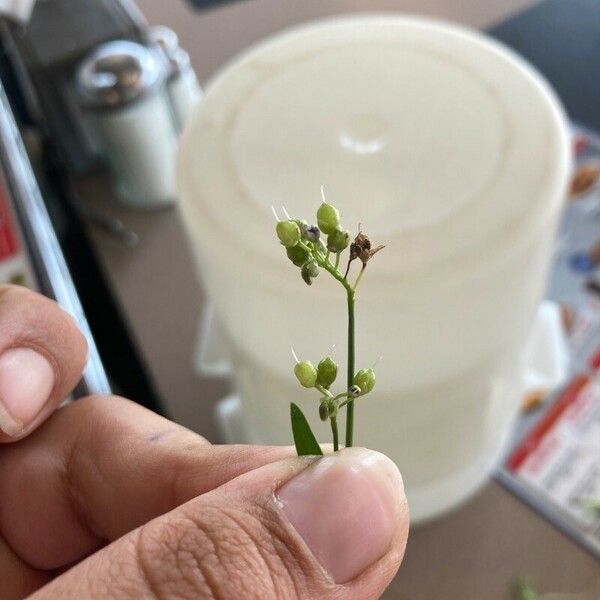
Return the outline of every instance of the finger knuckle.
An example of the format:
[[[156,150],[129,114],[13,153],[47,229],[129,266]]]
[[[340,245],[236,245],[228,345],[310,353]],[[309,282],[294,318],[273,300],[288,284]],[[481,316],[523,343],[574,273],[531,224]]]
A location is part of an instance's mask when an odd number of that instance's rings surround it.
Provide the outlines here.
[[[169,598],[247,599],[254,600],[312,598],[310,582],[318,578],[310,562],[302,558],[303,553],[294,548],[288,531],[273,511],[260,509],[250,511],[232,506],[204,507],[200,513],[188,511],[176,517],[146,525],[139,531],[138,558],[141,570],[155,596],[160,599]]]

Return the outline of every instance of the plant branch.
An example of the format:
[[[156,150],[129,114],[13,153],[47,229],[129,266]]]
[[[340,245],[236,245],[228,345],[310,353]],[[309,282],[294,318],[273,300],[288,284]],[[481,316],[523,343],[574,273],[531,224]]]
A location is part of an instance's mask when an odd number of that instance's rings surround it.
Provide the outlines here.
[[[353,290],[356,290],[357,286],[358,286],[364,273],[366,267],[366,263],[364,263],[363,262],[362,267],[357,277],[353,287]]]
[[[328,398],[332,398],[333,396],[331,392],[320,385],[315,385],[315,389],[317,389],[323,396],[327,396]]]

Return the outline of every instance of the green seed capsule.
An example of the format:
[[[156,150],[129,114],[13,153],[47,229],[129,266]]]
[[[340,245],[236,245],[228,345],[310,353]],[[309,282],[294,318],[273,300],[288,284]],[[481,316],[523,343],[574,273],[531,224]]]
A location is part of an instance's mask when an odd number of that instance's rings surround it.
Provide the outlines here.
[[[327,240],[327,248],[330,252],[337,253],[341,252],[347,248],[350,242],[350,233],[346,230],[342,230],[338,228],[329,234]]]
[[[333,206],[323,201],[317,212],[317,221],[319,229],[325,234],[331,234],[339,225],[340,220],[339,211]]]
[[[375,373],[373,369],[369,368],[370,369],[363,369],[359,371],[355,375],[353,383],[358,386],[361,390],[361,395],[365,395],[372,391],[374,387],[376,380]]]
[[[279,221],[276,226],[276,232],[279,239],[285,247],[290,248],[297,245],[301,238],[301,234],[300,229],[297,223],[293,221]]]
[[[287,256],[295,266],[300,267],[306,263],[309,258],[309,253],[306,249],[299,245],[295,246],[287,249]]]
[[[320,418],[322,421],[326,421],[329,416],[329,412],[328,403],[325,401],[320,404],[319,409],[319,414]]]
[[[337,376],[338,366],[329,356],[320,361],[317,368],[317,384],[327,389],[333,384]]]
[[[303,279],[307,285],[311,285],[313,279],[317,277],[319,273],[319,269],[316,261],[311,259],[303,265],[301,271],[301,275]]]
[[[298,380],[302,386],[308,388],[312,388],[315,386],[317,377],[317,371],[310,361],[301,361],[295,365],[294,372]]]

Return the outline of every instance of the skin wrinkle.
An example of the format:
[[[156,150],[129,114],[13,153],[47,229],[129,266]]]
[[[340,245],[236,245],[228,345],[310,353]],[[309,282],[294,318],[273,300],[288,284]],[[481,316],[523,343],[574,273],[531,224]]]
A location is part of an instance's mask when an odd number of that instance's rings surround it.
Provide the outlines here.
[[[310,580],[313,575],[310,571],[314,568],[311,561],[307,557],[307,552],[303,544],[301,545],[294,529],[287,525],[287,521],[279,511],[252,503],[251,508],[243,509],[231,507],[216,509],[222,514],[230,518],[236,526],[246,532],[252,544],[261,557],[269,577],[274,584],[273,589],[276,597],[281,597],[279,593],[282,582],[277,577],[273,580],[273,574],[283,574],[294,587],[295,598],[306,598],[306,590],[298,587],[299,581]],[[250,517],[258,525],[257,532],[253,533],[246,523]],[[273,558],[282,569],[274,570]],[[295,554],[290,546],[290,542],[299,550]],[[264,540],[269,541],[269,547],[263,550]],[[272,560],[268,560],[263,552],[267,553]],[[301,576],[295,571],[294,566],[298,568]],[[320,569],[320,575],[325,573]],[[267,535],[260,535],[265,531]]]
[[[282,513],[275,501],[274,494],[266,507],[254,503],[254,511],[248,513],[257,512],[261,515],[255,518],[267,529],[272,545],[273,551],[279,560],[294,587],[296,597],[301,598],[305,590],[299,590],[299,581],[308,581],[312,578],[310,571],[314,568],[311,562],[307,557],[310,553],[305,549],[304,545],[299,539],[296,532],[289,524],[286,517]],[[302,574],[301,578],[296,577],[289,565],[295,564]],[[299,550],[295,554],[290,545]]]
[[[271,532],[274,544],[273,543],[274,550],[289,576],[293,586],[296,598],[302,598],[303,595],[299,587],[299,583],[296,577],[294,577],[287,565],[292,562],[296,562],[299,566],[301,570],[307,576],[302,580],[307,582],[310,578],[308,573],[311,566],[310,561],[306,560],[305,552],[300,552],[298,556],[294,556],[287,542],[291,539],[295,539],[295,532],[291,531],[290,527],[285,525],[281,522],[282,516],[277,512],[277,517],[279,521],[279,527],[274,528]]]
[[[231,521],[223,509],[209,506],[203,510],[202,518],[197,518],[193,513],[186,516],[193,523],[197,530],[202,531],[211,544],[212,548],[211,556],[216,560],[216,567],[225,572],[225,579],[215,575],[210,568],[206,569],[201,558],[193,550],[189,550],[196,561],[197,565],[204,573],[217,600],[220,598],[218,580],[228,581],[233,574],[229,573],[228,563],[222,559],[231,555],[227,552],[222,552],[222,546],[230,541],[230,530],[224,526],[223,517]],[[238,556],[234,553],[233,558],[243,557],[243,561],[248,565],[250,570],[260,577],[260,568],[256,569],[249,559],[249,553],[240,552]],[[256,548],[251,537],[247,544],[236,538],[234,546],[237,548],[242,547]],[[233,520],[235,527],[234,531],[241,532],[247,537],[246,533]],[[256,578],[252,578],[250,583],[254,583]],[[243,579],[241,583],[245,584],[247,580]],[[219,530],[215,536],[215,529]],[[223,539],[223,532],[227,533]],[[216,515],[213,519],[210,515]]]
[[[167,531],[173,530],[174,543],[169,545],[165,539],[161,542],[173,558],[175,563],[174,573],[177,575],[171,579],[175,587],[182,578],[192,589],[198,589],[198,574],[200,575],[201,583],[208,591],[211,598],[216,597],[216,592],[210,584],[208,574],[204,569],[203,560],[215,554],[214,544],[204,527],[187,516],[179,518],[176,523],[170,523]],[[208,544],[208,549],[201,543],[197,547],[203,550],[202,554],[183,547],[185,539],[194,534],[193,542],[197,542],[196,535],[200,534]],[[180,530],[186,532],[185,536],[181,537]],[[188,598],[196,598],[195,593]],[[187,524],[191,522],[191,528]],[[158,530],[159,536],[162,531]]]
[[[87,503],[85,497],[85,486],[82,486],[76,474],[81,471],[75,465],[76,461],[81,461],[82,454],[80,441],[81,437],[81,431],[78,431],[77,435],[64,454],[62,476],[65,487],[65,497],[68,499],[70,507],[75,519],[82,529],[87,532],[90,536],[96,538],[98,542],[97,548],[89,553],[92,553],[102,546],[108,543],[108,538],[94,522],[93,518],[89,511],[86,507]],[[101,476],[103,481],[102,483],[110,485],[106,478],[102,477],[99,470],[96,468],[96,474]],[[83,454],[85,454],[85,446],[83,446]],[[93,465],[95,461],[91,461]]]
[[[158,586],[151,575],[154,572],[149,568],[145,559],[144,542],[144,532],[147,526],[142,526],[132,534],[134,538],[133,544],[135,561],[139,569],[142,581],[153,598],[157,600],[161,600],[163,597]]]
[[[234,573],[243,569],[246,573],[250,570],[255,573],[256,577],[249,579],[250,589],[245,591],[244,598],[271,598],[280,597],[277,587],[272,588],[274,595],[265,596],[263,587],[260,591],[260,595],[256,596],[256,590],[252,584],[264,583],[265,569],[272,583],[272,575],[269,569],[271,562],[265,559],[260,549],[260,535],[251,533],[247,528],[241,524],[240,520],[245,524],[249,515],[242,510],[230,508],[226,510],[216,507],[207,507],[203,513],[203,522],[190,515],[191,520],[208,535],[215,546],[215,557],[222,568],[226,571],[228,580],[231,569],[230,562],[224,561],[221,555],[226,558],[232,557],[236,560],[243,558],[249,569],[245,568],[240,569],[238,564],[232,562]],[[222,527],[223,516],[232,522],[234,527],[231,531],[241,532],[248,541],[243,543],[238,537],[232,541],[233,535],[227,535],[223,541],[221,532],[229,530]],[[218,515],[213,522],[219,524],[219,531],[217,535],[211,534],[211,526],[204,523],[209,509]],[[258,561],[247,562],[252,552],[239,552],[240,545],[253,549],[258,556]],[[226,545],[232,543],[238,552],[231,553]],[[253,517],[261,529],[266,529],[258,517]],[[212,519],[208,519],[208,523],[212,523]],[[241,581],[244,585],[247,580]],[[266,538],[271,539],[270,534]],[[302,598],[298,594],[296,598]]]
[[[267,570],[271,583],[272,588],[276,596],[279,597],[280,587],[277,582],[277,578],[273,574],[272,570],[274,565],[267,558],[268,551],[263,549],[260,540],[255,541],[255,546],[263,562],[268,566]],[[243,524],[243,519],[239,519],[237,522],[238,526],[243,530],[250,539],[253,539],[248,527]],[[232,515],[230,518],[235,519]],[[293,582],[293,578],[291,578]],[[295,581],[294,586],[295,588]]]
[[[223,509],[223,514],[231,520],[237,527],[243,531],[250,541],[250,543],[259,555],[261,561],[265,567],[271,584],[271,588],[275,597],[279,597],[279,591],[280,587],[277,580],[273,572],[273,561],[268,559],[277,557],[277,552],[269,552],[269,548],[262,548],[261,539],[260,535],[253,534],[250,527],[244,524],[244,519],[252,518],[256,521],[260,528],[264,529],[264,524],[250,513],[245,513],[241,511],[233,509]],[[284,570],[293,582],[293,579],[284,564]],[[269,531],[266,539],[271,540],[271,532]],[[261,573],[257,573],[260,577],[262,570]]]
[[[126,598],[134,599],[155,597],[148,586],[148,582],[143,576],[136,553],[137,531],[123,539],[123,544],[116,556],[114,547],[109,548],[102,554],[102,561],[108,564],[107,577],[101,578],[98,582],[97,596],[98,600],[104,600],[109,597],[118,600]],[[78,595],[78,599],[86,596]],[[92,565],[90,570],[95,569]]]
[[[190,466],[186,459],[181,458],[176,464],[174,468],[175,472],[171,478],[171,483],[167,492],[171,502],[170,506],[176,506],[191,499],[189,491],[190,487],[189,483],[191,479],[199,475],[190,471]],[[198,452],[198,450],[202,450],[211,444],[199,435],[193,434],[197,439],[191,441],[184,446],[184,451],[195,456]],[[203,470],[198,472],[202,476],[203,472],[212,472],[212,465],[202,462],[200,466]]]
[[[187,516],[174,522],[157,524],[152,522],[143,526],[138,530],[140,539],[137,548],[137,559],[144,575],[151,585],[157,599],[162,600],[173,598],[173,594],[170,589],[171,585],[176,589],[182,580],[192,588],[193,596],[181,596],[184,590],[180,591],[180,597],[196,598],[200,595],[208,600],[216,600],[214,585],[210,584],[202,561],[210,554],[214,552],[213,542],[204,530],[199,528],[197,524]],[[204,543],[199,546],[204,552],[202,557],[194,556],[192,552],[186,551],[193,559],[192,567],[183,569],[177,568],[181,560],[180,548],[183,540],[180,534],[181,529],[186,532],[191,522],[194,533],[201,534],[209,546],[209,550]],[[165,569],[169,567],[169,571],[165,578]],[[167,589],[163,589],[166,581]],[[184,522],[183,528],[180,521]],[[172,535],[168,532],[173,531]]]

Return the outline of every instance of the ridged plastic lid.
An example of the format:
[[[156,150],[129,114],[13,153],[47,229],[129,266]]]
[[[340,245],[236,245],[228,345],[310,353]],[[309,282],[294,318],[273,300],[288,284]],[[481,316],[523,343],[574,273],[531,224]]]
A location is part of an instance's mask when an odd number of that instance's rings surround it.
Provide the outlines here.
[[[344,226],[355,231],[360,220],[374,242],[387,244],[386,257],[375,270],[382,276],[426,269],[496,243],[500,247],[542,223],[562,205],[570,161],[563,111],[550,88],[536,71],[505,47],[479,34],[455,26],[414,18],[391,16],[369,16],[323,22],[283,33],[253,48],[229,64],[211,81],[182,138],[179,165],[179,190],[191,231],[204,244],[219,244],[223,251],[239,246],[247,255],[266,260],[274,256],[274,225],[270,207],[284,205],[292,215],[311,219],[320,201],[319,188],[323,185],[329,200],[341,209]]]

